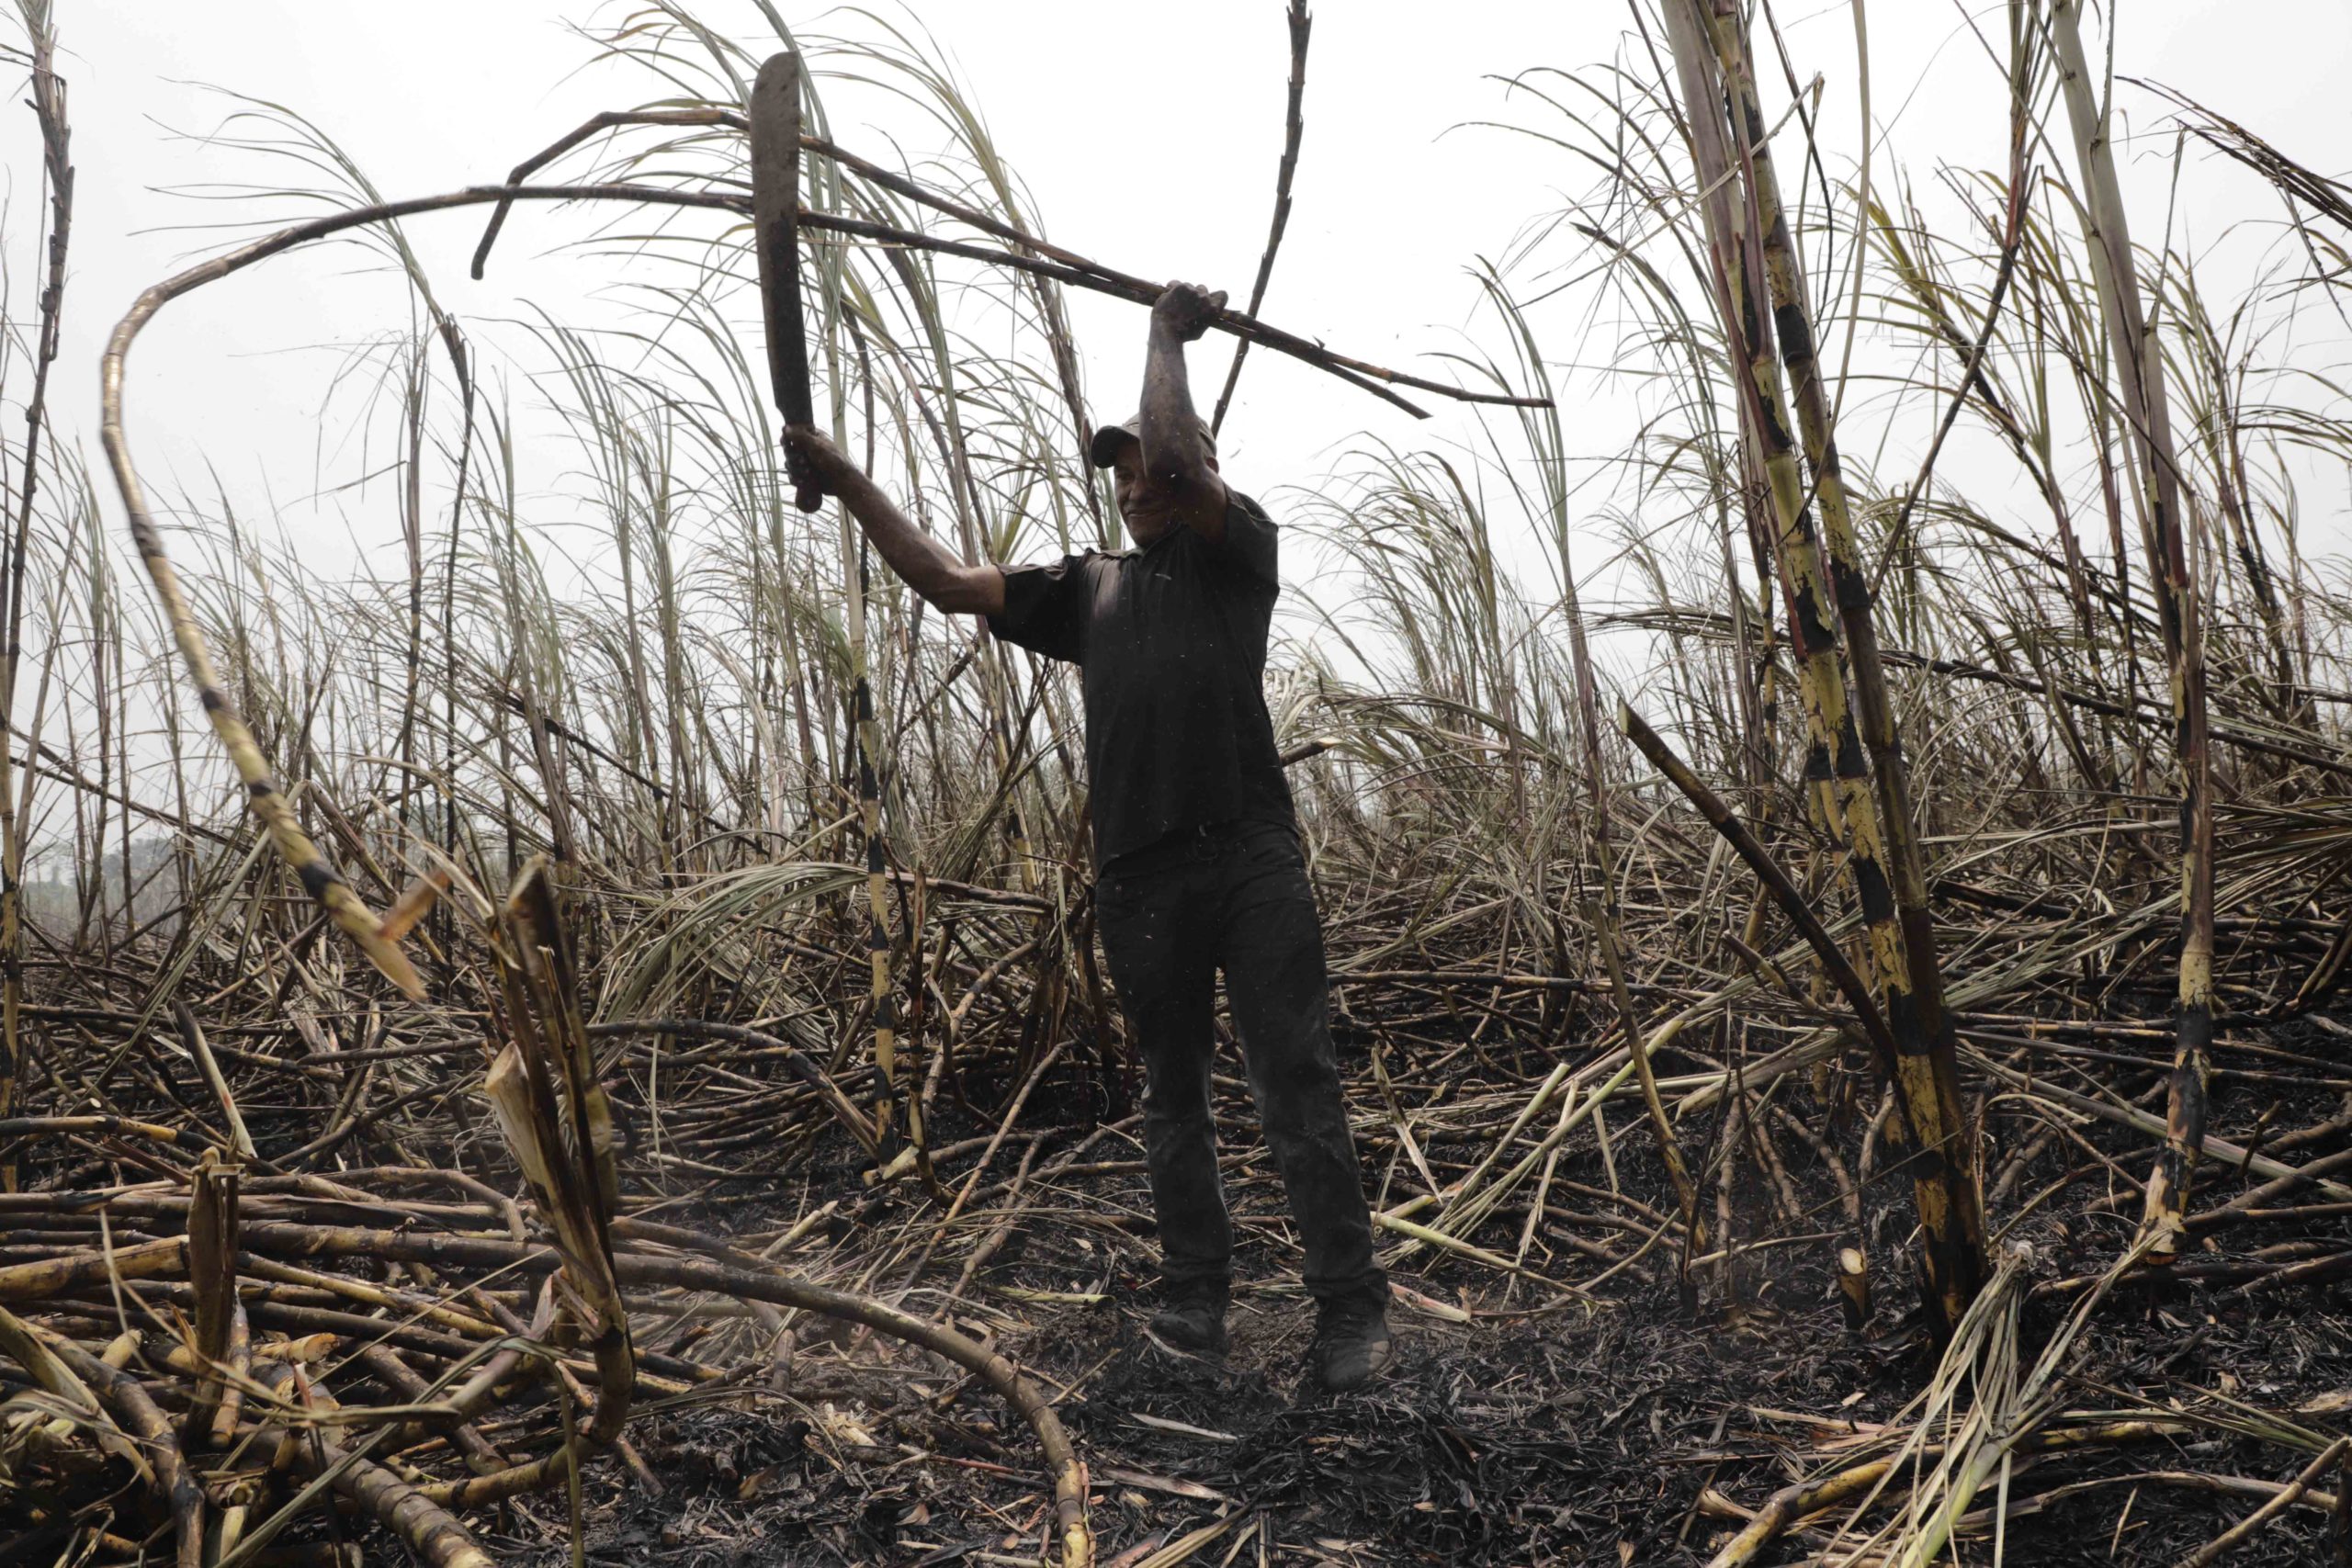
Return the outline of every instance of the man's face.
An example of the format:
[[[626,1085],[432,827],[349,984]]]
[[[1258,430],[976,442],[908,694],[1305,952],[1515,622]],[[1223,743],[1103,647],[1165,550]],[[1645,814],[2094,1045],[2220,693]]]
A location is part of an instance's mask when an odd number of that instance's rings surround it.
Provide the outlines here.
[[[1115,496],[1128,532],[1139,546],[1148,546],[1166,533],[1174,522],[1166,489],[1152,481],[1146,468],[1139,442],[1127,439],[1117,448],[1113,467]],[[1211,455],[1210,467],[1216,468],[1216,458]]]
[[[1113,468],[1115,492],[1120,512],[1128,531],[1139,545],[1149,545],[1167,530],[1168,523],[1164,500],[1147,475],[1139,442],[1127,439],[1117,448]]]

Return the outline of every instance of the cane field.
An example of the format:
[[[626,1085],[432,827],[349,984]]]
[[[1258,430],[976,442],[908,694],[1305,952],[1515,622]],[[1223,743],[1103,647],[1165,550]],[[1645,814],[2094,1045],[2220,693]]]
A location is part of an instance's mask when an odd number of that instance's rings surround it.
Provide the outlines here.
[[[1041,88],[956,65],[958,37],[1023,25],[1013,6],[577,4],[515,76],[597,95],[439,186],[381,187],[320,102],[243,79],[198,140],[218,182],[183,190],[77,156],[76,113],[130,89],[105,66],[132,6],[17,0],[0,25],[0,1563],[61,1568],[853,1564],[2321,1564],[2352,1558],[2352,581],[2343,552],[2352,466],[2352,159],[2137,60],[2165,7],[2002,0],[1939,12],[1934,73],[1969,106],[1966,158],[1890,127],[1915,86],[1868,63],[1911,0],[1628,0],[1589,60],[1495,39],[1485,115],[1432,143],[1462,174],[1361,209],[1317,196],[1357,154],[1316,127],[1351,96],[1362,7],[1262,0],[1218,50],[1253,161],[1227,314],[1192,355],[1194,397],[1234,443],[1272,398],[1366,423],[1302,472],[1245,475],[1284,525],[1285,591],[1266,689],[1322,909],[1347,1100],[1393,1290],[1399,1364],[1360,1395],[1304,1391],[1299,1250],[1225,1020],[1214,1080],[1240,1269],[1227,1364],[1170,1358],[1142,1335],[1156,1257],[1134,1054],[1098,945],[1076,678],[912,597],[832,502],[803,513],[785,475],[754,232],[747,101],[769,55],[803,61],[793,252],[815,421],[967,560],[1028,561],[1123,542],[1087,432],[1132,406],[1102,344],[1139,334],[1170,262],[1095,253],[1088,210],[1043,212],[1027,181],[1061,149],[995,134],[989,110]],[[316,491],[286,495],[187,412],[299,278],[357,271],[381,286],[330,353],[277,359]],[[1393,333],[1326,342],[1284,234],[1307,224],[1442,251],[1462,309],[1397,300]],[[124,209],[178,230],[175,263],[114,296],[85,283]],[[1544,171],[1525,211],[1474,213],[1476,166],[1506,155]],[[2245,5],[2245,51],[2317,48],[2274,6]],[[1151,152],[1113,202],[1170,197]],[[423,90],[358,68],[351,98]],[[485,275],[528,308],[473,310]]]

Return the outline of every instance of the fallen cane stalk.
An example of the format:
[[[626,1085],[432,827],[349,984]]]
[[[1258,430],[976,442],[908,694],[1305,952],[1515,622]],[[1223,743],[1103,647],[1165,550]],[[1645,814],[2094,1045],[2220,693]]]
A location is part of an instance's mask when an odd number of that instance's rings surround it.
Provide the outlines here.
[[[423,1489],[411,1485],[382,1466],[351,1456],[332,1443],[320,1438],[316,1449],[334,1474],[335,1488],[405,1543],[434,1568],[493,1568],[493,1562],[450,1513],[430,1500]]]
[[[1818,1480],[1792,1483],[1775,1493],[1741,1530],[1710,1561],[1709,1568],[1741,1568],[1801,1516],[1847,1502],[1880,1484],[1891,1472],[1897,1461],[1890,1458],[1867,1462]]]
[[[133,1376],[62,1337],[39,1330],[45,1343],[84,1382],[96,1389],[119,1420],[123,1430],[144,1443],[157,1486],[168,1504],[176,1540],[175,1568],[203,1568],[205,1497],[189,1468],[173,1426]]]
[[[224,1551],[210,1568],[245,1568],[285,1527],[296,1521],[331,1488],[345,1489],[345,1479],[399,1428],[390,1425],[378,1427],[349,1448],[330,1448],[323,1440],[294,1445],[299,1462],[308,1464],[311,1476],[300,1492],[258,1526],[247,1531],[232,1549]],[[402,1533],[402,1539],[423,1552],[424,1539],[437,1542],[441,1551],[448,1551],[454,1540],[472,1543],[459,1526],[454,1538],[440,1524],[447,1517],[438,1506],[399,1508],[406,1497],[379,1484],[356,1483],[359,1490],[346,1493],[364,1507],[384,1506],[426,1532],[423,1539]],[[496,1363],[509,1346],[503,1341],[479,1347],[449,1366],[427,1392],[436,1392],[480,1362]],[[487,1558],[434,1559],[436,1568],[487,1568]],[[379,1515],[385,1527],[401,1534],[402,1527],[394,1516]]]
[[[1046,1452],[1061,1533],[1063,1568],[1082,1568],[1092,1561],[1091,1535],[1086,1520],[1086,1471],[1049,1404],[1009,1360],[961,1334],[875,1301],[801,1280],[780,1270],[762,1271],[697,1259],[619,1252],[615,1258],[618,1278],[624,1284],[675,1286],[796,1308],[861,1325],[933,1352],[971,1372],[1023,1416]],[[549,1271],[560,1261],[552,1249],[492,1237],[314,1226],[275,1222],[248,1222],[243,1229],[243,1245],[256,1254],[302,1258],[369,1256],[398,1261]]]
[[[1502,1256],[1387,1213],[1375,1213],[1373,1220],[1377,1226],[1428,1245],[1476,1261],[1503,1272],[1569,1296],[1585,1297],[1589,1293],[1581,1287],[1555,1280],[1534,1269],[1527,1269]]]
[[[2245,1542],[2279,1513],[2295,1505],[2317,1480],[2340,1461],[2347,1450],[2352,1448],[2352,1438],[2338,1438],[2278,1493],[2247,1517],[2202,1547],[2180,1559],[2177,1568],[2208,1568],[2225,1553]]]

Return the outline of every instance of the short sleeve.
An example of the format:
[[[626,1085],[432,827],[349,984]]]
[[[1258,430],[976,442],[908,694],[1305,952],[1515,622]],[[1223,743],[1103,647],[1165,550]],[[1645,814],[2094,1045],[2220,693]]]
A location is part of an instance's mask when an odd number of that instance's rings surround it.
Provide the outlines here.
[[[1229,490],[1224,539],[1209,552],[1269,585],[1279,589],[1278,551],[1278,528],[1257,501]]]
[[[1001,615],[988,616],[990,631],[999,638],[1053,659],[1083,663],[1090,557],[1068,555],[1057,563],[1003,568],[1005,607]]]

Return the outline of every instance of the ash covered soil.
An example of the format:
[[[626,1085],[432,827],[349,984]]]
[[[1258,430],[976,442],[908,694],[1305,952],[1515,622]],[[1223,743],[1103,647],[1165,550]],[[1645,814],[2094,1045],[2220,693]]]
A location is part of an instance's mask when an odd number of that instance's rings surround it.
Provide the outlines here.
[[[1899,1415],[1934,1371],[1905,1270],[1907,1193],[1874,1199],[1871,1254],[1880,1303],[1862,1335],[1849,1332],[1835,1293],[1838,1189],[1809,1150],[1784,1144],[1785,1172],[1810,1215],[1799,1228],[1776,1216],[1761,1167],[1734,1182],[1736,1305],[1717,1265],[1700,1268],[1700,1301],[1684,1301],[1669,1241],[1587,1294],[1452,1257],[1397,1268],[1399,1362],[1371,1392],[1334,1398],[1303,1385],[1299,1362],[1313,1327],[1277,1186],[1244,1122],[1225,1133],[1239,1247],[1231,1356],[1220,1366],[1170,1355],[1143,1333],[1152,1299],[1149,1205],[1138,1170],[1051,1181],[1030,1192],[1004,1245],[948,1312],[1016,1360],[1056,1404],[1090,1467],[1101,1563],[1697,1563],[1706,1562],[1778,1488],[1835,1464],[1838,1452]],[[586,1473],[580,1505],[589,1562],[680,1564],[1037,1562],[1052,1519],[1034,1438],[1016,1416],[952,1368],[892,1344],[812,1325],[754,1382],[644,1411],[629,1429],[643,1472],[609,1454]],[[2295,1414],[2324,1431],[2343,1421],[2352,1354],[2342,1288],[2326,1280],[2253,1292],[2189,1270],[2164,1289],[2121,1289],[2099,1308],[2070,1364],[2064,1407],[2144,1415],[2151,1407]],[[2204,1427],[2017,1461],[2002,1545],[2008,1563],[2170,1563],[2211,1540],[2262,1500],[2225,1481],[2286,1482],[2310,1454]],[[2120,1175],[2062,1184],[2001,1238],[2033,1248],[2018,1341],[2030,1362],[2077,1298],[2050,1282],[2102,1271],[2130,1245],[2138,1203]],[[1588,1134],[1570,1145],[1560,1174],[1590,1186],[1577,1209],[1627,1216],[1622,1256],[1670,1200],[1644,1144],[1622,1131],[1609,1163]],[[742,1195],[696,1222],[783,1224],[831,1195],[843,1201],[845,1246],[922,1230],[908,1199],[865,1194],[846,1167],[793,1194]],[[560,1495],[538,1498],[482,1532],[501,1558],[553,1567],[571,1556]],[[2237,1560],[2279,1564],[2335,1562],[2324,1509],[2288,1509]],[[1537,1226],[1526,1263],[1563,1281],[1592,1279],[1605,1265],[1566,1244],[1596,1234]],[[2281,1238],[2247,1226],[2185,1260],[2210,1270],[2260,1263]],[[1755,1559],[1767,1564],[1818,1561],[1841,1515],[1804,1521]],[[2035,1195],[2090,1162],[2063,1140],[2035,1157],[2018,1191]],[[2288,1246],[2300,1258],[2352,1253],[2352,1224],[2301,1224]],[[1988,1495],[1961,1528],[1957,1561],[1993,1561]],[[1524,1210],[1492,1220],[1474,1239],[1508,1256],[1524,1228]],[[950,1257],[904,1302],[937,1313],[956,1268]],[[2209,1175],[2200,1201],[2221,1202],[2244,1181],[2227,1171]],[[644,1341],[666,1348],[713,1330],[689,1322]],[[1830,1560],[1862,1545],[1891,1513],[1882,1505]],[[905,1269],[874,1264],[864,1288],[884,1292]],[[1617,1210],[1606,1202],[1610,1168],[1625,1183]]]

